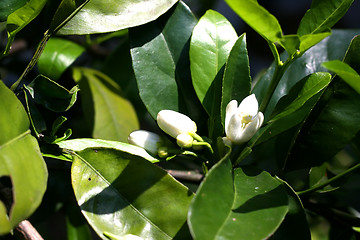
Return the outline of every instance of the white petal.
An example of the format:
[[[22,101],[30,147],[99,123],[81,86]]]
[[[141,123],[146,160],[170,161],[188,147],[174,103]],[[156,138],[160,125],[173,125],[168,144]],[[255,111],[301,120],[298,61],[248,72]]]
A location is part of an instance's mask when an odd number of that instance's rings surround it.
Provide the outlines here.
[[[259,113],[261,114],[257,114],[254,118],[253,121],[248,124],[242,132],[241,138],[237,139],[237,142],[234,143],[239,144],[249,141],[252,138],[261,126],[263,119],[263,115],[260,111]]]
[[[154,133],[148,131],[142,130],[138,130],[130,133],[128,137],[128,141],[129,143],[140,147],[154,154],[156,154],[158,150],[158,147],[161,145],[162,141],[160,136]]]
[[[243,126],[242,118],[239,114],[235,114],[230,118],[228,126],[226,130],[226,134],[227,138],[231,140],[234,144],[235,143],[239,142],[242,138],[243,131],[242,124]]]
[[[233,100],[229,102],[226,108],[225,123],[225,132],[227,132],[228,125],[231,118],[236,112],[238,107],[238,102],[235,100]]]
[[[249,115],[253,117],[254,116],[258,113],[258,102],[255,96],[255,94],[252,94],[243,99],[239,106],[238,111],[239,115],[241,113],[244,115]]]
[[[194,133],[197,131],[197,127],[195,122],[191,120],[188,116],[185,115],[172,110],[162,110],[158,113],[157,118],[158,127],[171,136],[175,138],[180,134],[185,133]]]

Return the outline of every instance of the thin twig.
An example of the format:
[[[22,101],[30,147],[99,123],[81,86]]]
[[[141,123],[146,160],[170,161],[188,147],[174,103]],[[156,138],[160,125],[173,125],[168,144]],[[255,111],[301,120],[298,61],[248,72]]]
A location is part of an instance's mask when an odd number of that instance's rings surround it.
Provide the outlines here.
[[[20,235],[21,233],[21,237],[26,240],[43,240],[43,239],[36,229],[33,226],[28,220],[24,220],[16,227],[16,230]]]
[[[182,180],[190,181],[195,182],[200,182],[203,178],[203,174],[199,173],[195,171],[191,171],[173,170],[167,170],[168,173],[177,179]]]

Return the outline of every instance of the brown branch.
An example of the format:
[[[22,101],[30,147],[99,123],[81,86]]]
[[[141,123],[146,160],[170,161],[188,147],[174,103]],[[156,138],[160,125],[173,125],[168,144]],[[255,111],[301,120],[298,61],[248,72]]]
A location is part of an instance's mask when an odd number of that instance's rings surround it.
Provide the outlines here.
[[[32,224],[27,220],[25,220],[21,222],[20,223],[16,228],[16,231],[20,236],[22,239],[27,240],[43,240],[43,239],[36,229],[32,226]]]
[[[167,170],[167,172],[177,179],[182,180],[190,181],[195,182],[200,182],[203,178],[203,174],[199,173],[195,171],[190,171],[172,170]]]

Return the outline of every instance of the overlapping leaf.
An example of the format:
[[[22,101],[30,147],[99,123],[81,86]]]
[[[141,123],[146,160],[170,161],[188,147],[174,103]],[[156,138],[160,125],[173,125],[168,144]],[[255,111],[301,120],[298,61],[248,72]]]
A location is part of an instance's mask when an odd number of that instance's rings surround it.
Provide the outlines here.
[[[85,110],[85,116],[89,123],[92,130],[92,134],[94,138],[127,142],[128,135],[133,131],[138,129],[139,125],[135,110],[133,108],[130,102],[122,97],[121,90],[117,84],[113,82],[110,78],[98,71],[85,68],[74,68],[74,78],[76,82],[78,82],[81,89],[80,93],[82,98],[83,107]]]
[[[21,221],[28,218],[34,212],[41,202],[43,196],[46,189],[48,175],[46,166],[41,154],[37,141],[30,133],[29,126],[30,124],[27,115],[20,102],[12,92],[0,81],[0,140],[0,177],[9,178],[11,185],[8,190],[9,195],[0,201],[0,234],[8,233],[13,228]],[[9,201],[3,202],[6,198]]]
[[[189,210],[189,226],[194,239],[200,240],[213,239],[263,239],[274,233],[279,226],[288,211],[288,199],[286,191],[283,185],[267,173],[249,168],[237,168],[233,170],[230,158],[226,157],[211,169],[200,186]]]
[[[72,167],[72,183],[78,203],[83,213],[93,228],[102,239],[107,239],[104,234],[110,234],[120,238],[128,234],[136,235],[146,239],[152,239],[156,240],[177,238],[182,239],[190,239],[186,224],[187,211],[193,195],[189,190],[161,169],[142,158],[112,149],[104,149],[90,148],[75,155]]]

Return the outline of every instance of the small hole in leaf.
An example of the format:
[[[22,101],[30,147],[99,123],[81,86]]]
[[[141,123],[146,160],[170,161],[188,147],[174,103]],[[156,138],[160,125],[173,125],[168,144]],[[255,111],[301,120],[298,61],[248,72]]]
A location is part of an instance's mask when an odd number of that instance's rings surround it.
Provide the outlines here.
[[[91,178],[89,176],[88,181],[91,181]]]
[[[6,207],[7,215],[10,216],[10,211],[13,204],[13,187],[11,179],[9,176],[1,176],[0,179],[0,201],[2,201]]]

